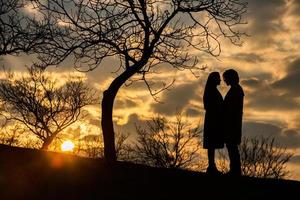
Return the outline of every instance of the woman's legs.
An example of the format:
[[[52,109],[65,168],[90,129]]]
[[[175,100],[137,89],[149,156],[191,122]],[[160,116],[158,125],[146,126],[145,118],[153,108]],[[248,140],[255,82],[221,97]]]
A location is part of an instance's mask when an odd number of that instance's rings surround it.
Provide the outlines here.
[[[219,172],[216,166],[215,161],[215,150],[214,148],[210,148],[207,150],[208,156],[208,167],[206,172],[209,174],[215,175],[219,175],[222,173],[220,172]]]
[[[216,168],[215,161],[215,149],[213,148],[208,148],[207,152],[208,154],[208,167],[211,168]]]

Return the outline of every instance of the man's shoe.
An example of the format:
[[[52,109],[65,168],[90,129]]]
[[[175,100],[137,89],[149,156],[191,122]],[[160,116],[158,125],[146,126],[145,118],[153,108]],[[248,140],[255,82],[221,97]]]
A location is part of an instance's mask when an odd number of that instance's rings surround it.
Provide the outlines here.
[[[226,173],[226,176],[235,177],[241,177],[241,172],[237,171],[230,171]]]

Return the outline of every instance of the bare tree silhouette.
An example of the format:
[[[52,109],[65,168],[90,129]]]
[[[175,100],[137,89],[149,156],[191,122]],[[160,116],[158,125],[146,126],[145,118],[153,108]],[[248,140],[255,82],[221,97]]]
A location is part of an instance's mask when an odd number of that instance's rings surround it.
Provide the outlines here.
[[[118,160],[129,161],[130,161],[132,151],[131,150],[130,142],[128,141],[129,135],[130,134],[126,133],[116,132],[116,155]]]
[[[244,137],[240,146],[241,162],[242,174],[246,176],[254,177],[267,178],[275,178],[279,179],[284,177],[288,175],[288,170],[287,172],[286,165],[288,161],[289,161],[293,154],[286,151],[286,148],[278,145],[275,141],[275,138],[264,137],[260,137],[248,138]],[[227,171],[227,167],[226,162],[227,159],[224,154],[221,153],[221,160],[219,164],[223,169],[223,171]]]
[[[104,151],[106,159],[112,161],[116,160],[115,137],[112,117],[113,113],[113,106],[116,95],[121,86],[132,81],[144,81],[153,97],[171,85],[166,83],[159,89],[153,89],[153,85],[149,80],[149,74],[162,63],[166,63],[177,69],[187,69],[191,70],[196,68],[198,60],[189,53],[191,48],[216,56],[221,53],[221,38],[229,39],[233,44],[240,45],[240,37],[244,34],[236,29],[239,24],[243,24],[242,17],[246,10],[246,3],[238,0],[117,0],[92,0],[88,1],[50,0],[46,1],[32,0],[32,4],[35,8],[37,19],[28,20],[37,30],[31,32],[35,35],[40,36],[42,31],[39,27],[43,27],[45,37],[39,40],[41,44],[31,50],[37,54],[40,61],[37,65],[43,68],[49,65],[58,65],[70,56],[74,56],[76,68],[83,71],[90,71],[101,65],[105,58],[114,57],[119,59],[119,69],[116,76],[108,87],[103,93],[101,123],[104,139]]]
[[[3,144],[11,146],[19,146],[20,144],[19,138],[21,134],[22,135],[23,135],[25,131],[24,128],[23,128],[17,124],[16,125],[8,127],[4,126],[1,129],[0,139],[0,143]]]
[[[38,137],[43,142],[42,149],[47,149],[52,141],[59,133],[82,117],[83,117],[82,110],[83,106],[94,104],[96,101],[94,97],[94,93],[79,77],[75,80],[68,80],[64,85],[59,85],[59,82],[43,72],[35,69],[28,69],[28,75],[23,75],[19,79],[15,74],[7,72],[6,74],[7,78],[0,82],[0,91],[1,115],[6,120],[21,124]]]
[[[24,15],[24,8],[29,1],[27,0],[2,0],[0,3],[0,55],[26,53],[33,51],[36,46],[42,44],[45,40],[47,28],[41,24],[37,23],[35,20]]]
[[[200,137],[201,131],[199,126],[192,126],[187,120],[183,119],[182,114],[178,114],[176,120],[173,122],[163,117],[159,116],[153,118],[152,121],[148,122],[146,127],[141,127],[137,126],[136,128],[138,136],[137,141],[134,145],[131,146],[131,160],[135,162],[157,167],[192,169],[198,168],[201,163],[200,157],[201,142]]]

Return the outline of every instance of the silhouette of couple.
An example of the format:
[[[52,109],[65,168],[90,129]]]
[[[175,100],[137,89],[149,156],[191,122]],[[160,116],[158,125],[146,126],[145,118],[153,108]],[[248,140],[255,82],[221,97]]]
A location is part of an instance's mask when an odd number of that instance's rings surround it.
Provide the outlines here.
[[[244,93],[242,88],[239,84],[239,77],[237,71],[230,69],[223,72],[223,80],[230,88],[225,97],[224,100],[217,88],[221,81],[219,72],[214,72],[210,73],[207,80],[203,97],[203,101],[205,110],[203,148],[207,149],[208,157],[208,164],[207,173],[215,175],[222,174],[218,170],[215,163],[215,149],[224,148],[224,144],[225,142],[230,161],[230,169],[227,175],[237,176],[241,176],[241,167],[240,156],[238,146],[241,142],[242,128],[242,123],[243,105]]]

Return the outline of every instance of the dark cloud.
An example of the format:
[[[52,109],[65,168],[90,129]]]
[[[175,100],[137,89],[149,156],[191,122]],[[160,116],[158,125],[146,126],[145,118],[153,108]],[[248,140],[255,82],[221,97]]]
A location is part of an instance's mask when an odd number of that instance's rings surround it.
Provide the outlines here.
[[[88,80],[94,83],[102,83],[107,80],[107,79],[112,77],[113,78],[117,76],[119,74],[116,72],[119,68],[119,64],[120,64],[118,60],[113,58],[105,58],[99,66],[95,69],[91,71],[87,72]],[[88,69],[86,64],[82,63],[80,63],[82,66],[82,70],[87,69]],[[74,65],[75,64],[71,65],[74,66]],[[121,72],[120,70],[119,73]]]
[[[155,113],[163,114],[168,115],[172,115],[176,113],[177,111],[181,111],[188,105],[190,100],[198,96],[196,92],[198,87],[199,82],[193,82],[195,83],[184,84],[177,86],[176,86],[169,91],[164,91],[161,101],[164,103],[156,103],[152,104],[152,108]]]
[[[300,147],[300,132],[297,131],[292,129],[285,129],[275,125],[266,123],[254,122],[244,122],[243,125],[243,135],[249,137],[261,136],[268,137],[274,137],[276,142],[279,144],[277,145],[283,146],[289,148],[296,148]]]
[[[190,117],[197,117],[201,115],[204,115],[204,111],[203,110],[199,108],[191,107],[192,108],[187,108],[186,111],[186,115]]]
[[[297,164],[300,164],[300,155],[294,155],[296,156],[292,156],[290,160],[290,162]]]
[[[152,69],[153,72],[160,73],[167,73],[176,71],[178,70],[171,65],[171,64],[166,63],[163,63],[156,65],[155,68]]]
[[[26,66],[31,66],[34,59],[33,57],[27,55],[23,55],[21,54],[18,56],[9,55],[1,56],[0,61],[0,65],[5,67],[6,68],[10,69],[14,72],[18,72],[16,71],[22,72],[26,72]]]
[[[168,78],[164,78],[157,76],[158,77],[154,77],[151,79],[147,80],[149,85],[153,91],[155,90],[159,90],[166,85],[172,83],[173,79],[174,76],[170,75]],[[148,90],[147,86],[145,82],[141,80],[138,81],[128,82],[128,84],[123,86],[124,89],[128,90],[133,92],[136,91]],[[157,71],[158,74],[162,74],[165,72],[161,71],[159,72]],[[138,76],[136,76],[135,79],[138,79]],[[149,94],[150,96],[150,91]]]
[[[138,104],[134,101],[130,99],[117,99],[114,104],[114,109],[123,109],[130,108],[138,106]]]
[[[264,62],[265,60],[262,56],[254,53],[240,53],[232,55],[233,59],[238,60],[239,60],[251,63],[257,63]]]
[[[140,91],[143,90],[147,90],[147,89],[146,85],[144,81],[139,81],[137,82],[133,82],[132,84],[125,86],[123,86],[124,89],[132,91],[138,91],[136,90]]]
[[[240,70],[241,77],[240,75],[241,80],[241,84],[244,86],[249,86],[247,87],[253,88],[254,86],[254,89],[260,87],[262,87],[269,84],[267,83],[270,82],[274,79],[273,78],[271,73],[255,71],[251,72],[241,72]]]
[[[87,135],[82,138],[83,140],[87,142],[90,142],[95,141],[93,142],[98,141],[102,141],[102,135],[98,135],[90,134],[91,135]]]
[[[300,58],[298,58],[290,64],[288,65],[287,70],[287,75],[281,79],[273,83],[273,87],[275,88],[284,89],[287,93],[290,96],[299,97],[300,95]]]
[[[144,127],[147,124],[148,120],[144,120],[139,117],[138,114],[134,113],[134,114],[129,115],[128,119],[126,123],[121,125],[117,124],[115,120],[114,123],[114,129],[116,133],[125,134],[129,134],[129,140],[135,140],[136,138],[136,125]],[[94,125],[98,127],[100,127],[101,122],[100,119],[90,118],[92,119],[88,119],[88,123]],[[89,133],[91,134],[95,134],[95,137],[98,137],[96,133]]]
[[[296,108],[300,108],[300,104],[297,98],[300,94],[300,59],[296,59],[288,65],[286,72],[286,76],[281,79],[274,82],[270,80],[260,77],[253,77],[246,79],[242,80],[241,84],[253,90],[247,92],[245,98],[247,98],[248,102],[247,106],[253,108],[261,110],[281,110],[279,111],[288,110],[293,110]]]
[[[242,85],[252,88],[257,88],[262,87],[262,83],[259,79],[255,78],[251,78],[243,80],[241,82]]]
[[[251,137],[260,136],[264,136],[268,137],[272,136],[276,136],[280,135],[282,129],[277,126],[265,123],[251,122],[244,122],[243,125],[243,135],[246,136]]]
[[[296,51],[296,49],[291,47],[290,45],[287,45],[285,40],[276,40],[278,41],[274,41],[274,43],[276,47],[276,49],[275,50],[282,53],[292,53]]]
[[[88,123],[92,125],[94,125],[100,127],[100,123],[101,123],[100,119],[101,118],[97,119],[94,117],[89,119],[88,118]]]
[[[300,147],[300,132],[298,130],[292,129],[285,129],[287,130],[283,130],[280,138],[281,140],[282,138],[283,144],[285,144],[290,147]]]
[[[115,123],[114,126],[116,131],[124,133],[124,132],[129,133],[131,134],[135,132],[135,126],[140,124],[144,124],[143,120],[141,120],[137,114],[131,114],[128,118],[128,120],[126,124],[120,125],[119,125]]]
[[[285,93],[281,93],[277,90],[272,87],[272,83],[268,83],[267,81],[258,79],[259,78],[252,78],[241,81],[242,85],[250,88],[254,90],[253,91],[249,91],[245,93],[245,98],[247,101],[247,105],[244,106],[260,110],[281,110],[279,111],[288,110],[293,110],[298,107],[300,106],[300,105],[296,98],[291,97],[289,94]]]
[[[253,35],[253,40],[259,40],[258,44],[260,45],[260,48],[263,47],[263,44],[269,44],[273,42],[272,35],[281,30],[282,30],[282,26],[279,21],[280,21],[287,8],[285,0],[250,0],[248,5],[249,5],[248,13],[249,21],[251,22],[249,27],[248,32],[252,37]]]
[[[269,88],[265,88],[261,90],[259,90],[259,89],[252,93],[248,94],[246,94],[245,99],[246,97],[249,101],[247,105],[249,107],[250,107],[261,110],[281,110],[279,111],[293,110],[300,107],[300,105],[297,99],[293,98],[290,96],[286,94],[280,94],[276,91],[273,90]]]
[[[137,134],[136,131],[136,126],[145,127],[148,122],[148,120],[144,120],[140,118],[137,114],[131,114],[128,118],[127,124],[119,125],[115,123],[114,126],[115,132],[122,134],[129,134],[129,141],[134,142],[136,141]]]
[[[293,120],[294,123],[296,128],[300,130],[300,122],[299,124],[300,120],[300,113],[299,115],[300,111],[295,117]]]
[[[78,138],[82,135],[81,130],[79,126],[75,127],[77,126],[72,126],[74,127],[69,127],[66,129],[66,133],[72,133],[72,137],[77,138]]]
[[[292,14],[300,17],[300,1],[298,0],[293,0],[291,5],[292,9]]]
[[[300,36],[298,35],[296,36],[292,38],[291,37],[291,42],[294,44],[300,44]],[[300,27],[300,18],[298,22],[298,24],[299,22],[298,27]]]

